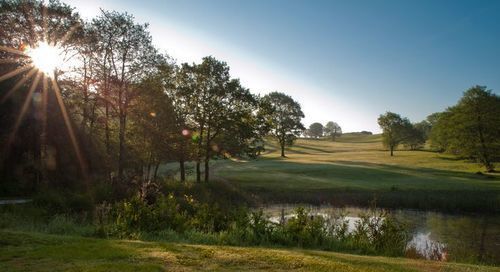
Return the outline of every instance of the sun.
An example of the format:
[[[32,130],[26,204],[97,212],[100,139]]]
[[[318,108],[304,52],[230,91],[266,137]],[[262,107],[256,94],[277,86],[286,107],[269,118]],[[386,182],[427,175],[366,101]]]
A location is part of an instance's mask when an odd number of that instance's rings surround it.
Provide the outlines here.
[[[55,70],[63,64],[63,56],[62,51],[59,47],[50,45],[45,42],[40,42],[37,47],[31,48],[27,50],[27,54],[31,59],[34,66],[39,70],[44,73],[48,76],[51,76]]]

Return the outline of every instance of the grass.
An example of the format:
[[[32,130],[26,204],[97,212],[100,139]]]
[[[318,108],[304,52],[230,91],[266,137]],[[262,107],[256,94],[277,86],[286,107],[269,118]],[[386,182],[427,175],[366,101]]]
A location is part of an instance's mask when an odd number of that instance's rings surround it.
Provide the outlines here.
[[[260,159],[251,161],[221,161],[216,164],[216,178],[229,182],[256,195],[264,201],[279,202],[308,202],[344,205],[366,205],[375,197],[381,206],[404,208],[433,209],[448,211],[498,212],[500,205],[500,174],[476,174],[483,169],[476,163],[459,159],[453,156],[429,151],[396,151],[394,157],[389,156],[389,152],[383,149],[380,135],[344,135],[335,142],[323,140],[299,139],[294,146],[287,150],[287,158],[281,158],[275,142],[269,142],[266,153]]]
[[[126,240],[110,240],[41,234],[26,232],[0,231],[0,271],[157,271],[314,271],[451,271],[500,271],[500,269],[495,267],[437,262],[398,258],[359,256],[355,255],[296,249],[286,250],[282,249],[248,248],[221,246],[193,245],[173,243],[149,242]]]

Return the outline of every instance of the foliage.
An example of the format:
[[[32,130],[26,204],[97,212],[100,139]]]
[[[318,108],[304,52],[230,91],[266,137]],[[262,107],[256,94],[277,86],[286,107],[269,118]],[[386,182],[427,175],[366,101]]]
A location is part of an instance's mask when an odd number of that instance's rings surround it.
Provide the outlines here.
[[[408,132],[411,127],[411,123],[407,118],[403,118],[399,115],[395,113],[390,112],[386,112],[385,114],[379,116],[378,121],[379,126],[383,129],[383,142],[385,146],[389,147],[390,151],[390,155],[393,156],[393,152],[396,147],[406,139],[408,138]]]
[[[407,125],[405,133],[405,137],[402,141],[403,145],[404,145],[411,150],[416,150],[421,149],[424,145],[427,139],[427,135],[430,128],[427,122],[426,121],[422,121],[422,122],[414,124]]]
[[[308,136],[315,138],[319,138],[323,136],[323,133],[324,129],[322,124],[317,122],[310,124],[308,131]]]
[[[475,86],[466,91],[458,103],[454,106],[449,108],[444,112],[439,114],[437,120],[432,128],[431,137],[433,144],[442,150],[468,158],[474,159],[483,165],[487,171],[494,171],[494,162],[500,160],[500,97],[482,86]]]
[[[128,197],[138,192],[144,194],[158,186],[160,165],[175,161],[179,162],[181,180],[186,181],[185,163],[195,160],[198,182],[203,171],[205,181],[209,181],[211,159],[237,157],[257,157],[263,150],[263,139],[269,130],[268,113],[263,102],[229,74],[230,67],[224,62],[210,56],[203,58],[200,64],[177,64],[167,55],[160,54],[153,45],[147,24],[139,24],[131,14],[101,10],[101,14],[90,20],[84,20],[69,6],[56,1],[34,1],[5,1],[1,3],[3,30],[0,34],[1,45],[11,48],[0,52],[0,57],[5,63],[0,69],[2,76],[29,63],[29,59],[14,52],[35,46],[41,41],[59,45],[71,59],[67,65],[54,73],[53,83],[34,69],[0,82],[2,89],[19,89],[0,99],[1,123],[0,144],[10,149],[1,154],[0,176],[7,181],[0,189],[6,193],[31,194],[45,186],[58,187],[74,186],[74,189],[90,191],[104,183],[113,190],[112,196],[118,199]],[[34,96],[43,98],[48,103],[27,103],[34,90],[43,89],[47,84],[48,90],[35,92]],[[286,144],[294,141],[291,134],[284,137]],[[19,108],[24,108],[23,115],[19,117]],[[57,85],[60,90],[60,96],[55,91]],[[204,171],[200,167],[204,162]]]
[[[265,116],[266,122],[270,127],[270,134],[278,140],[281,148],[281,156],[285,158],[285,146],[291,146],[295,140],[305,128],[301,122],[301,120],[304,116],[299,103],[295,101],[289,96],[283,93],[273,92],[262,97],[262,101],[266,106],[261,107],[261,114]]]
[[[167,230],[171,230],[190,239],[192,238],[199,242],[205,241],[198,236],[203,232],[207,238],[211,235],[216,235],[215,241],[210,239],[205,242],[238,245],[277,245],[336,250],[340,249],[371,254],[381,254],[395,256],[402,256],[405,251],[408,238],[405,227],[388,215],[371,213],[362,216],[354,232],[348,232],[344,218],[338,218],[334,221],[328,221],[321,216],[311,215],[309,211],[300,207],[296,209],[294,216],[280,224],[273,223],[260,211],[251,211],[240,209],[227,213],[217,204],[211,206],[192,199],[182,204],[171,195],[159,199],[157,203],[148,204],[136,198],[126,201],[114,206],[109,212],[111,220],[103,225],[98,225],[98,229],[107,236],[125,238],[154,237],[161,234]]]
[[[332,139],[332,141],[335,141],[335,138],[340,137],[342,134],[342,130],[340,126],[335,122],[331,121],[329,121],[325,126],[324,130],[326,135]]]

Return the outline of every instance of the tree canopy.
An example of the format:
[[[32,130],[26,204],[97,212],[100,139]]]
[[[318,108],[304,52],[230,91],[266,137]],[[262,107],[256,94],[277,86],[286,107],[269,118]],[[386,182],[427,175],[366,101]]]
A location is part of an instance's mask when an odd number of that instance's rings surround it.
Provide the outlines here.
[[[73,186],[81,186],[84,174],[92,181],[103,182],[112,188],[117,196],[125,196],[152,186],[157,181],[162,163],[179,162],[180,181],[185,181],[189,172],[186,162],[194,161],[196,181],[210,180],[210,160],[229,157],[254,157],[264,150],[264,138],[271,129],[283,145],[292,143],[304,128],[300,121],[304,116],[299,104],[290,97],[281,93],[273,93],[263,98],[254,95],[235,78],[231,77],[229,64],[208,55],[198,63],[177,63],[154,47],[147,24],[139,24],[131,14],[104,10],[92,20],[84,20],[70,7],[57,1],[34,1],[5,1],[0,3],[2,9],[0,38],[1,44],[0,57],[2,62],[0,78],[1,94],[0,142],[2,146],[0,175],[13,184],[25,184],[31,188],[38,188],[41,183],[55,185],[59,182]],[[24,52],[29,48],[35,48],[43,42],[52,47],[60,47],[66,57],[71,59],[66,67],[60,67],[50,75],[41,73]],[[27,171],[35,173],[33,179],[25,177]]]
[[[325,126],[324,130],[326,135],[332,139],[332,141],[335,141],[336,138],[341,136],[342,134],[342,130],[340,126],[336,122],[330,121],[325,125]]]
[[[474,159],[481,163],[489,171],[494,171],[494,166],[493,162],[500,160],[500,97],[489,90],[484,86],[474,86],[466,91],[463,96],[455,106],[450,107],[445,111],[441,113],[433,115],[434,123],[430,134],[432,143],[442,151],[447,151],[468,158]]]
[[[283,93],[277,92],[273,92],[264,96],[262,100],[265,106],[260,108],[263,112],[270,129],[270,134],[277,139],[281,149],[281,156],[285,158],[285,146],[292,145],[296,138],[303,132],[305,128],[301,121],[304,116],[299,103],[297,102],[291,97]]]
[[[319,138],[323,136],[324,127],[323,126],[321,123],[316,122],[314,123],[313,123],[309,126],[308,133],[309,136],[315,138]]]
[[[408,131],[411,126],[410,121],[406,118],[402,117],[398,114],[390,112],[386,112],[385,114],[379,116],[378,121],[379,126],[381,127],[383,131],[382,135],[384,145],[390,149],[390,155],[393,156],[394,149],[406,139],[408,135]]]

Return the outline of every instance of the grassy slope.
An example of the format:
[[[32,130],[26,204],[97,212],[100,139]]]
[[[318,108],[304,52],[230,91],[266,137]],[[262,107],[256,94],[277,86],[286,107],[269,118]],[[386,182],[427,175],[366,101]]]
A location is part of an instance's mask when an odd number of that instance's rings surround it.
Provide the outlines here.
[[[452,156],[428,151],[396,151],[394,157],[390,157],[388,151],[383,149],[380,135],[344,135],[336,141],[299,139],[293,147],[288,149],[287,158],[280,158],[275,144],[271,142],[267,147],[268,151],[260,160],[246,162],[226,161],[218,164],[216,173],[218,177],[232,182],[244,188],[263,194],[268,193],[274,197],[287,194],[293,201],[293,194],[306,193],[321,195],[328,199],[328,192],[348,191],[354,194],[364,194],[383,193],[392,194],[396,197],[404,192],[415,192],[426,195],[434,193],[439,194],[452,193],[454,198],[462,198],[472,193],[480,199],[485,195],[489,205],[498,204],[498,196],[500,192],[500,179],[498,175],[478,175],[474,172],[481,170],[478,164],[457,159]],[[407,206],[412,207],[410,202]]]
[[[16,232],[0,231],[0,271],[156,271],[240,271],[244,270],[251,271],[371,271],[500,271],[499,268],[482,266],[414,260],[399,258],[373,257],[305,250],[292,250],[196,245],[118,240],[108,240]]]

